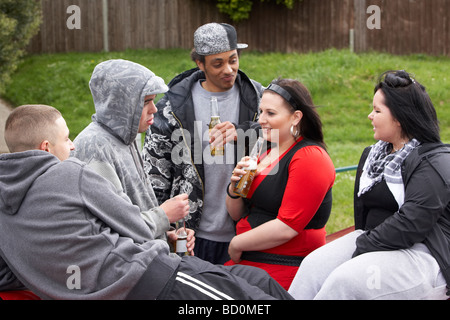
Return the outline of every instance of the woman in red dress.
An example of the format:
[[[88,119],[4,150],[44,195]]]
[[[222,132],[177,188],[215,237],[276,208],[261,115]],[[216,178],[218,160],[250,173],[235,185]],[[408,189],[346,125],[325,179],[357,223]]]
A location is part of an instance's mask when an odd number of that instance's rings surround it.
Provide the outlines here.
[[[306,87],[296,80],[279,79],[272,82],[264,92],[260,105],[260,116],[259,120],[264,138],[273,145],[259,159],[256,177],[246,198],[237,197],[232,192],[232,186],[245,174],[248,158],[244,158],[237,164],[228,187],[227,208],[230,215],[237,222],[236,233],[229,246],[230,261],[226,265],[237,263],[259,267],[265,270],[287,290],[291,283],[303,258],[317,248],[325,244],[325,225],[330,215],[332,202],[331,189],[335,179],[335,168],[325,148],[320,117],[316,111],[309,92]]]

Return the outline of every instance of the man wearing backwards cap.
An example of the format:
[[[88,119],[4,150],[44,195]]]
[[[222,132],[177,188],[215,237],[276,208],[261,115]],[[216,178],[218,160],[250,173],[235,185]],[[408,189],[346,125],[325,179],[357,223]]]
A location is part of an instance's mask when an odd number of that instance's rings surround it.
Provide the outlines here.
[[[197,68],[186,71],[173,79],[169,84],[169,90],[157,104],[158,111],[155,117],[155,124],[148,130],[143,151],[145,167],[150,176],[156,196],[161,203],[170,197],[184,192],[189,195],[190,213],[186,219],[188,226],[196,231],[196,239],[195,252],[196,256],[216,264],[221,264],[228,260],[228,245],[235,233],[234,224],[226,211],[225,202],[227,182],[235,165],[226,154],[231,154],[235,145],[225,144],[225,156],[211,157],[209,153],[209,142],[216,144],[223,144],[237,139],[237,128],[245,130],[257,127],[258,109],[263,87],[246,76],[239,68],[239,51],[248,45],[238,43],[235,27],[222,23],[209,23],[198,28],[194,34],[194,48],[190,57],[197,64]],[[217,98],[221,123],[214,128],[209,136],[207,131],[210,120],[210,98],[213,96]],[[180,161],[172,156],[180,145],[183,149],[183,157]]]

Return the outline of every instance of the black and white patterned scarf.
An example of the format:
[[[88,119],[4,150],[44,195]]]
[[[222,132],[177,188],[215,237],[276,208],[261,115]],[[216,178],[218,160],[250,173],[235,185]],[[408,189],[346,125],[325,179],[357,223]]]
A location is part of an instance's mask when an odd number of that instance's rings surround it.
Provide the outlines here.
[[[415,139],[413,139],[405,144],[403,148],[396,152],[392,153],[392,144],[387,142],[381,141],[377,142],[372,148],[369,154],[364,167],[364,174],[365,178],[361,180],[358,196],[359,196],[371,190],[373,186],[380,182],[384,178],[388,184],[403,184],[403,181],[401,173],[401,165],[411,152],[421,144]]]

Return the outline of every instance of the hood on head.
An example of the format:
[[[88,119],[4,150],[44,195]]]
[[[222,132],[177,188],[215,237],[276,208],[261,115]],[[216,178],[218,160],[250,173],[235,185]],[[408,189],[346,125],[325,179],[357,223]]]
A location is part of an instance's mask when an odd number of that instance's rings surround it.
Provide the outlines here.
[[[17,213],[29,189],[37,178],[38,178],[50,168],[61,162],[58,158],[48,152],[36,150],[0,155],[0,212],[6,214],[13,215]]]
[[[168,88],[163,79],[155,75],[152,71],[141,65],[127,60],[118,59],[116,60],[108,60],[97,65],[94,70],[89,84],[93,98],[96,112],[93,119],[107,127],[115,135],[128,145],[134,141],[137,135],[141,116],[144,105],[144,100],[145,96],[158,94],[167,92]]]

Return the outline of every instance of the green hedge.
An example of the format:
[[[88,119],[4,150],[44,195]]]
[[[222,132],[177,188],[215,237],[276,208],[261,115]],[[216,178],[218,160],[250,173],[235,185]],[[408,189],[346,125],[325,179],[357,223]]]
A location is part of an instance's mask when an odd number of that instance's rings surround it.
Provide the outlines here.
[[[254,0],[217,0],[217,7],[221,13],[227,14],[233,22],[237,22],[248,19],[252,9],[252,5]],[[276,3],[285,5],[288,9],[292,9],[295,1],[302,1],[300,0],[276,0]],[[268,1],[274,1],[272,0],[260,0],[261,2]]]
[[[33,36],[38,32],[42,17],[40,1],[36,0],[0,0],[0,94],[4,93],[5,87],[10,81],[10,75],[16,70],[19,60],[23,55],[26,47]]]

